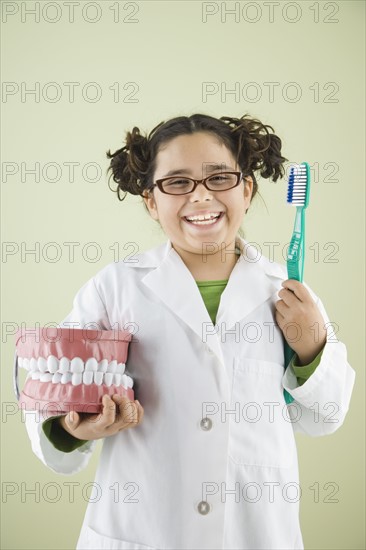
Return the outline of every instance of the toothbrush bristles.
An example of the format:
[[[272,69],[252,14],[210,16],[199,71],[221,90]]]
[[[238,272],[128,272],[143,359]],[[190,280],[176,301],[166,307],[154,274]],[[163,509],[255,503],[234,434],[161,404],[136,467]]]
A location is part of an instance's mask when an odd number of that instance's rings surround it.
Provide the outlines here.
[[[293,205],[302,206],[305,204],[307,187],[307,174],[306,167],[302,165],[299,165],[291,167],[290,172],[288,183],[287,202]]]

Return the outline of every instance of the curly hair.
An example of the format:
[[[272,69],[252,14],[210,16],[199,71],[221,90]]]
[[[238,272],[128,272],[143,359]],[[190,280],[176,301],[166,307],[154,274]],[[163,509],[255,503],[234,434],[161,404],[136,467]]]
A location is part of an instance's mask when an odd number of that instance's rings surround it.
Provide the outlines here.
[[[107,151],[107,156],[111,161],[108,170],[118,186],[116,190],[109,188],[116,193],[120,202],[129,194],[145,196],[146,191],[150,191],[154,183],[153,179],[156,168],[156,159],[160,146],[180,135],[187,135],[199,132],[207,132],[213,135],[230,150],[245,177],[249,175],[253,178],[253,188],[252,199],[256,194],[258,187],[254,172],[258,171],[263,178],[272,178],[275,183],[279,177],[283,177],[285,172],[283,164],[287,159],[281,155],[281,139],[269,130],[274,132],[273,128],[246,114],[239,118],[228,117],[224,116],[219,119],[205,114],[194,114],[190,116],[180,116],[160,123],[146,136],[141,135],[139,128],[135,126],[131,131],[126,133],[125,146],[113,152]],[[120,191],[126,192],[121,199]]]

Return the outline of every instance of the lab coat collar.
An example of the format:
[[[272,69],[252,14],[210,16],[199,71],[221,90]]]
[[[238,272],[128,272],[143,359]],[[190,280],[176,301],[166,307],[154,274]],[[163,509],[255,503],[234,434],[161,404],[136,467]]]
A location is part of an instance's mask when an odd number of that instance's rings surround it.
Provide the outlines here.
[[[182,259],[173,247],[170,240],[156,247],[138,255],[136,263],[126,263],[127,266],[141,268],[154,268],[142,278],[142,282],[162,300],[167,307],[196,333],[202,341],[207,343],[221,361],[224,363],[220,341],[226,341],[220,335],[234,328],[235,324],[248,315],[280,289],[279,279],[283,280],[287,278],[287,272],[285,266],[271,261],[261,254],[259,250],[237,235],[236,243],[241,253],[238,260],[231,273],[227,285],[222,293],[214,327],[194,278]]]

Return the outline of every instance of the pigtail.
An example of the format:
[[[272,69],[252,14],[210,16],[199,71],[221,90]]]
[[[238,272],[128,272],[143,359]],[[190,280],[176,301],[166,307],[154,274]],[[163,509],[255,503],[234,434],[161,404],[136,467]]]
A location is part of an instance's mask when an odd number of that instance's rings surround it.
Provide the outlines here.
[[[261,121],[249,117],[249,115],[243,115],[240,119],[229,117],[220,117],[231,129],[231,133],[236,137],[237,147],[237,161],[244,171],[251,175],[257,170],[264,179],[272,178],[275,183],[279,177],[283,177],[285,173],[283,163],[288,160],[281,155],[281,151],[282,143],[280,138],[268,130],[274,131],[273,126],[265,125]]]
[[[127,192],[136,195],[141,195],[147,184],[146,179],[150,161],[149,158],[148,138],[140,134],[139,128],[135,126],[131,132],[127,132],[125,141],[126,145],[113,153],[109,150],[106,152],[107,158],[112,159],[108,169],[111,173],[112,178],[118,185],[116,190],[110,189],[117,193],[118,199],[121,201],[125,199]],[[120,192],[124,190],[125,194],[121,199]]]

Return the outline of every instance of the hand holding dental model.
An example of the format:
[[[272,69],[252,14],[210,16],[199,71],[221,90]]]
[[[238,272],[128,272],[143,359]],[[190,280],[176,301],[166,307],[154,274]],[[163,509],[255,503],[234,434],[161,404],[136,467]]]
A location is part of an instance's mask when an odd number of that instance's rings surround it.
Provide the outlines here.
[[[118,432],[127,428],[134,427],[141,423],[144,412],[143,408],[138,400],[133,401],[126,397],[122,397],[116,393],[112,398],[105,394],[102,399],[103,406],[103,410],[101,414],[79,413],[73,411],[64,416],[60,417],[58,421],[63,428],[74,437],[84,440],[95,440],[114,435]]]
[[[59,328],[30,328],[16,332],[16,350],[14,368],[14,389],[20,404],[27,410],[41,410],[44,419],[51,416],[66,415],[57,422],[74,437],[87,440],[103,438],[131,425],[135,426],[142,419],[142,407],[137,401],[134,403],[133,379],[125,371],[128,347],[132,335],[126,331],[117,331]],[[27,371],[27,378],[22,393],[18,389],[18,366]]]
[[[312,362],[325,345],[327,333],[324,327],[324,321],[319,309],[306,288],[301,282],[293,279],[288,279],[281,283],[284,288],[277,293],[282,298],[275,303],[276,310],[275,314],[276,320],[286,340],[293,350],[297,353],[300,363],[298,366],[306,365]],[[294,331],[289,329],[288,325],[294,325],[296,333],[293,337]]]

